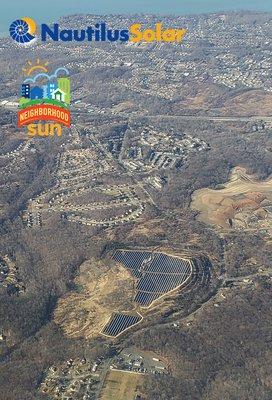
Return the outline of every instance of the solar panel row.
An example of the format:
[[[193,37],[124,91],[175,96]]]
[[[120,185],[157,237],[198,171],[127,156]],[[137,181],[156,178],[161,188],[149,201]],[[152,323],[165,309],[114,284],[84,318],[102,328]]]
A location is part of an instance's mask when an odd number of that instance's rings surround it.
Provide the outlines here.
[[[160,274],[146,273],[140,280],[137,286],[137,290],[149,292],[165,293],[172,290],[176,287],[180,286],[185,280],[189,276],[186,274]]]
[[[150,293],[146,292],[138,291],[135,297],[134,301],[138,303],[140,305],[146,307],[148,306],[154,301],[162,295],[159,293]]]
[[[114,337],[118,335],[126,329],[133,326],[134,325],[139,322],[142,318],[138,315],[115,314],[114,314],[109,322],[105,327],[103,331],[104,334],[110,336]]]
[[[154,253],[150,252],[132,251],[118,250],[114,253],[113,258],[117,261],[123,263],[127,268],[134,269],[142,269],[141,266],[149,272],[153,271],[158,272],[173,273],[190,272],[190,263],[189,261],[170,256],[163,253]]]
[[[118,250],[114,252],[113,258],[117,261],[123,263],[127,268],[132,269],[136,269],[140,270],[143,262],[148,259],[151,255],[153,253],[149,252],[135,251],[130,251]]]
[[[189,274],[191,270],[191,266],[189,261],[180,259],[178,258],[169,256],[165,254],[160,253],[156,253],[158,254],[155,254],[153,259],[149,266],[146,269],[147,272],[160,272],[172,274],[179,273],[187,273]]]

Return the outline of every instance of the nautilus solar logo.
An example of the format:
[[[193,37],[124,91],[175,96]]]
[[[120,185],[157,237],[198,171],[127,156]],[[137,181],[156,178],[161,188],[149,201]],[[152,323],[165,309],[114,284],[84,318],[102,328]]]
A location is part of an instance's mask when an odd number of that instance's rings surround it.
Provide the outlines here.
[[[104,22],[101,22],[88,26],[84,29],[76,27],[67,29],[63,29],[57,22],[49,26],[43,22],[40,26],[39,35],[41,42],[46,42],[50,41],[59,42],[108,42],[130,42],[135,43],[146,42],[181,43],[187,31],[185,28],[164,28],[161,22],[156,23],[153,27],[144,26],[140,23],[135,23],[123,29],[114,29],[110,27]],[[22,46],[29,46],[37,40],[36,24],[32,18],[24,17],[14,21],[10,26],[10,34],[13,40]]]
[[[27,17],[23,17],[12,22],[9,29],[10,35],[12,39],[16,41],[19,45],[24,46],[28,46],[32,44],[36,41],[36,29],[37,29],[35,21],[31,18]]]

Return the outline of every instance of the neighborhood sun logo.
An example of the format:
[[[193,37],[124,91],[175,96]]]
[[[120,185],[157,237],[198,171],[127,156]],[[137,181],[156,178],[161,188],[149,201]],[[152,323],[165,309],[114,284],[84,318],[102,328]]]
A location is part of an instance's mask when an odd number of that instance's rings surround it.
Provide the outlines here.
[[[35,35],[36,33],[37,27],[35,22],[32,18],[26,17],[22,17],[24,18],[18,19],[16,20],[11,23],[9,30],[11,38],[15,40],[19,45],[23,46],[27,46],[33,44],[36,40],[37,39]]]
[[[41,63],[38,58],[35,64],[28,60],[27,66],[23,68],[25,78],[21,86],[21,96],[19,102],[18,123],[18,127],[27,126],[29,136],[33,136],[46,137],[55,135],[62,136],[62,125],[69,127],[71,122],[70,107],[70,79],[68,70],[63,67],[57,68],[53,73],[49,74],[48,66],[49,62]]]

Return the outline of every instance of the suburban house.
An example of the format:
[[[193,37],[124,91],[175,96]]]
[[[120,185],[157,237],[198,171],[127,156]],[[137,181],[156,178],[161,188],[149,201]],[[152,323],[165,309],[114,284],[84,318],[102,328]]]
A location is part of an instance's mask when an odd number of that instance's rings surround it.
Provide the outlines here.
[[[64,91],[58,88],[56,89],[52,92],[52,99],[62,102],[65,102],[66,95]]]

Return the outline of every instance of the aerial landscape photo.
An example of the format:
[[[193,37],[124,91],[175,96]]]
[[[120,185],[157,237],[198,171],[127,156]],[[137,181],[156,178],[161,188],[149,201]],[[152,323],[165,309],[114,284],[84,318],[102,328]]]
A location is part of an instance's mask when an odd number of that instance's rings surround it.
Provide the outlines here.
[[[175,0],[131,3],[105,0],[95,4],[85,0],[41,3],[15,0],[12,5],[5,2],[0,20],[0,166],[0,400],[272,400],[272,2],[264,0],[253,1]]]

